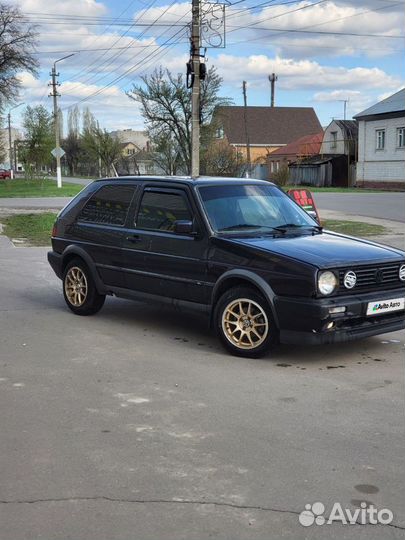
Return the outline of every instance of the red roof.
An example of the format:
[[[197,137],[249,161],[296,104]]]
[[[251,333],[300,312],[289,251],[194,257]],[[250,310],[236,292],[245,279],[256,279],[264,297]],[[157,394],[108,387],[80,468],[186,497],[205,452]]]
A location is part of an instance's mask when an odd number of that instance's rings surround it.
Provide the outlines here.
[[[269,158],[272,159],[273,156],[296,156],[303,155],[307,156],[319,154],[324,134],[325,133],[321,132],[314,135],[308,135],[301,137],[290,143],[269,154]]]

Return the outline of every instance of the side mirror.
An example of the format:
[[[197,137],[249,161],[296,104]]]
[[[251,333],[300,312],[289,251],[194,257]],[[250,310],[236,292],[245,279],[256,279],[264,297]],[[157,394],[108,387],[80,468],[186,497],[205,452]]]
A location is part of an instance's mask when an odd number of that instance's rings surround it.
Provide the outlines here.
[[[320,224],[320,220],[319,220],[317,212],[316,212],[312,210],[308,210],[307,212],[316,222]]]
[[[176,220],[174,223],[174,232],[180,234],[185,234],[190,235],[194,233],[194,226],[192,221],[190,220]]]

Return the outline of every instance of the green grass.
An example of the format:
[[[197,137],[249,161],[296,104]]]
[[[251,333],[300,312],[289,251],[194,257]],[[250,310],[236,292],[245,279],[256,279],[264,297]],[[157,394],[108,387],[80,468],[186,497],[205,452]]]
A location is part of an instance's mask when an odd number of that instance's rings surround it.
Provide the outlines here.
[[[81,185],[64,182],[62,187],[58,188],[55,180],[46,179],[44,180],[38,179],[32,180],[14,179],[5,181],[0,180],[0,198],[10,198],[21,197],[25,198],[34,197],[53,197],[57,196],[66,197],[70,197],[76,195],[84,187]]]
[[[56,213],[46,212],[48,213],[24,214],[18,214],[1,219],[2,223],[4,226],[3,233],[11,239],[24,239],[26,244],[34,246],[45,246],[50,244],[50,239],[53,225],[56,218]]]
[[[48,213],[40,213],[18,214],[8,217],[2,218],[4,229],[3,233],[11,239],[24,239],[24,245],[41,246],[45,246],[50,244],[51,231],[56,218],[56,213],[46,212]],[[323,228],[344,234],[362,237],[369,236],[375,236],[388,233],[390,231],[382,226],[362,222],[352,221],[330,220],[323,220]]]
[[[370,236],[375,236],[389,233],[389,229],[380,225],[378,225],[362,222],[355,221],[333,220],[323,220],[322,224],[325,229],[331,230],[338,233],[361,237]]]

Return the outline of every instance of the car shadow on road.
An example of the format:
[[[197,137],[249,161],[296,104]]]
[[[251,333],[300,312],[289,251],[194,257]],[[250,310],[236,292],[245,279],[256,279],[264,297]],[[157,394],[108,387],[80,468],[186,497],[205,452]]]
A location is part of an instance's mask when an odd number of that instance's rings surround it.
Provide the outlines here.
[[[100,328],[108,325],[109,330],[116,330],[122,332],[123,325],[129,328],[133,325],[149,339],[157,337],[175,342],[186,349],[198,350],[205,353],[227,355],[215,335],[214,330],[209,328],[209,317],[198,313],[181,311],[168,305],[151,304],[108,297],[100,313],[91,318],[92,322],[87,325],[91,328],[100,321]],[[279,367],[296,367],[304,370],[312,366],[321,369],[343,369],[355,364],[366,364],[376,362],[384,362],[389,349],[396,348],[399,354],[401,345],[399,340],[404,335],[396,333],[344,343],[315,346],[287,345],[279,345],[260,360],[274,364]],[[34,310],[59,310],[80,323],[81,327],[86,326],[86,318],[79,318],[70,312],[66,306],[62,295],[53,289],[48,291],[34,289],[21,295],[23,304]]]
[[[103,315],[109,317],[120,324],[131,323],[146,329],[154,335],[160,335],[184,344],[186,348],[198,349],[206,352],[227,354],[221,346],[209,324],[209,317],[201,314],[181,311],[165,305],[159,306],[110,298],[103,309]],[[393,339],[391,335],[379,336],[344,343],[313,346],[289,345],[279,345],[261,360],[273,362],[282,367],[296,366],[303,368],[313,366],[328,369],[344,368],[352,364],[367,364],[371,362],[384,362],[386,353],[393,347],[401,348],[397,333]]]

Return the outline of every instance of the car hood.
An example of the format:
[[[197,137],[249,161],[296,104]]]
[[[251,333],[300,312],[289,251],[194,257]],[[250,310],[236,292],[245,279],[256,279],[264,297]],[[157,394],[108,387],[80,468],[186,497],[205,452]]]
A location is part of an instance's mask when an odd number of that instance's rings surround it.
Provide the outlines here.
[[[389,262],[394,261],[402,261],[405,257],[405,253],[397,249],[381,245],[368,241],[342,235],[324,230],[321,234],[302,235],[288,234],[284,236],[247,237],[227,238],[231,243],[237,243],[274,254],[278,254],[323,268],[329,267]]]

